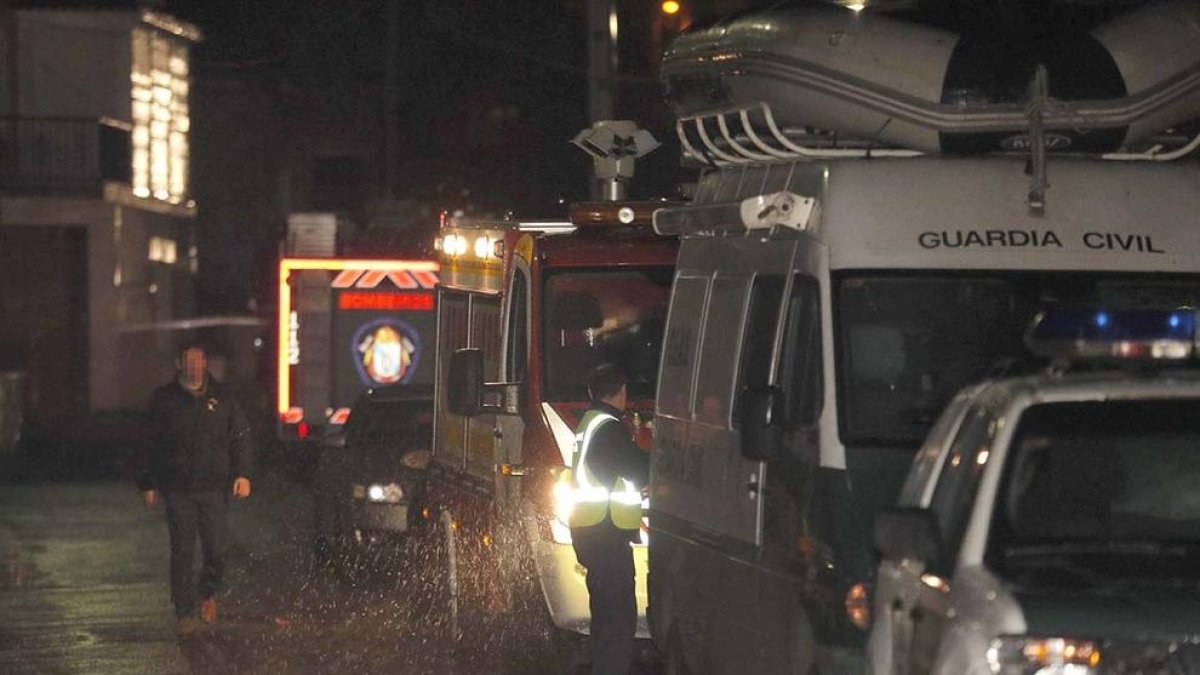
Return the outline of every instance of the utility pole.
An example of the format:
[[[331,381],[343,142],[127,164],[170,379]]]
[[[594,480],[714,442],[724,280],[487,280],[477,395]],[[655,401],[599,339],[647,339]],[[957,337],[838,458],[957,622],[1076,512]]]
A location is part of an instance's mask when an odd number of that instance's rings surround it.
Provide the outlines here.
[[[588,91],[589,123],[596,124],[613,119],[615,111],[615,77],[617,70],[618,52],[617,48],[618,28],[615,0],[588,0]],[[601,199],[609,197],[610,186],[607,180],[593,174],[590,191],[593,199]]]
[[[382,198],[390,205],[394,200],[394,187],[397,177],[396,154],[398,114],[397,103],[397,89],[399,25],[399,0],[387,0],[386,10],[387,36],[385,46],[385,80],[384,84],[385,134],[383,147],[384,163]]]
[[[618,28],[615,0],[588,0],[588,44],[589,60],[588,75],[589,91],[589,122],[594,123],[599,121],[612,119],[614,114],[615,85],[615,75],[617,68],[617,51],[616,47]]]

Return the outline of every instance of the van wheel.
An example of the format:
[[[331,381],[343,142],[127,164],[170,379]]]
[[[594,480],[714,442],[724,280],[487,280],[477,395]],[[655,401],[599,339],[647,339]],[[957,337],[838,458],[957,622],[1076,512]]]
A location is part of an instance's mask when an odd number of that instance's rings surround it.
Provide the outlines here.
[[[691,675],[691,670],[688,664],[679,632],[678,627],[671,629],[667,641],[665,650],[666,652],[665,675]]]

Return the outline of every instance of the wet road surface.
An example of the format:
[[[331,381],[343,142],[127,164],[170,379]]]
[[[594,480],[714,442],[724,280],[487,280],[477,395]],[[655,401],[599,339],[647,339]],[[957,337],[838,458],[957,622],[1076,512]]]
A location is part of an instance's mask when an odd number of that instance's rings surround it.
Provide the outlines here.
[[[135,488],[127,480],[0,486],[0,673],[342,673],[365,669],[393,673],[509,673],[525,675],[573,672],[575,642],[556,639],[537,618],[499,617],[476,629],[478,637],[457,642],[448,639],[435,582],[423,572],[419,555],[402,547],[382,550],[377,557],[332,569],[315,565],[311,543],[312,514],[308,488],[276,471],[257,479],[251,500],[234,504],[230,514],[233,546],[220,620],[185,638],[176,638],[167,582],[168,544],[163,509],[145,509]]]

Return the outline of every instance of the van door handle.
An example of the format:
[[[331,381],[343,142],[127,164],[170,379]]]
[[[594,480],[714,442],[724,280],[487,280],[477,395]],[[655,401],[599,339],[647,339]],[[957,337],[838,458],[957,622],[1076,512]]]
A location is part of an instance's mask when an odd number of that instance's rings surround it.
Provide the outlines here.
[[[757,499],[760,492],[759,481],[757,473],[752,473],[749,477],[747,487],[747,497],[752,500]]]

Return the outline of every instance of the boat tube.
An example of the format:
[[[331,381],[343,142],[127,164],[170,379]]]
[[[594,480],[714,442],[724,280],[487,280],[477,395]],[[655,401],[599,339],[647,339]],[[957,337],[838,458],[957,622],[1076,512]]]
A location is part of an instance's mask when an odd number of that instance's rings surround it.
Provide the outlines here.
[[[698,159],[718,163],[749,162],[814,154],[967,153],[1028,150],[1037,124],[1037,135],[1048,152],[1107,153],[1144,148],[1168,130],[1200,131],[1200,1],[1171,0],[1138,6],[1088,33],[1060,36],[1051,50],[1004,43],[991,36],[960,35],[886,14],[826,5],[788,6],[742,15],[677,38],[663,57],[662,75],[667,99],[678,115],[684,150]],[[1044,67],[1044,88],[1034,87],[1035,73]]]

